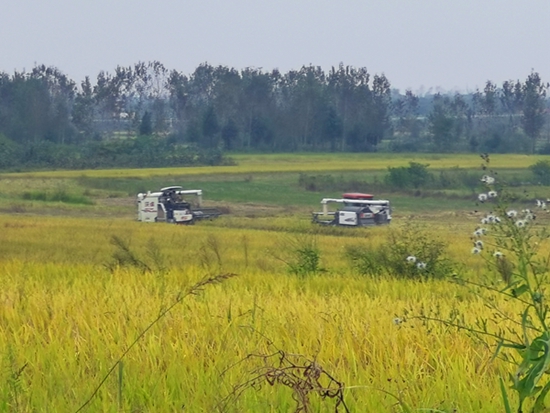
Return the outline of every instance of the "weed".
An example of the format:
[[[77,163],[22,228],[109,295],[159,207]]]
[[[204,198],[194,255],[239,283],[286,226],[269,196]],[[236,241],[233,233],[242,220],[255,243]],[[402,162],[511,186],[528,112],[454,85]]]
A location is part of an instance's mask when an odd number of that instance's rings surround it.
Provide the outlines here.
[[[28,364],[26,363],[21,366],[17,365],[14,352],[12,346],[8,346],[8,351],[6,357],[6,362],[7,378],[3,396],[4,400],[2,404],[10,407],[8,411],[18,412],[22,411],[23,407],[20,395],[24,390],[21,381],[21,377]]]
[[[350,412],[344,400],[344,384],[329,374],[318,361],[299,354],[290,354],[280,350],[270,354],[250,354],[238,363],[246,363],[254,365],[249,371],[250,379],[233,387],[231,393],[219,404],[222,412],[230,402],[235,402],[246,390],[253,389],[258,390],[264,385],[285,387],[292,391],[293,398],[296,403],[294,413],[308,413],[313,412],[311,396],[317,396],[324,402],[332,401],[334,412]]]
[[[224,248],[219,238],[215,234],[211,233],[207,235],[206,239],[199,250],[199,257],[201,266],[207,270],[211,273],[217,271],[221,271],[223,264],[223,254]],[[213,268],[212,262],[216,264],[217,269]]]
[[[111,238],[110,243],[116,248],[112,255],[112,260],[104,265],[112,272],[116,269],[122,267],[131,267],[139,269],[143,272],[148,271],[152,271],[151,267],[138,257],[135,252],[130,249],[130,241],[122,239],[120,236],[114,235]]]
[[[314,275],[327,271],[321,265],[321,253],[317,243],[317,237],[307,234],[305,235],[298,235],[293,238],[287,237],[281,242],[280,242],[276,252],[271,252],[274,257],[285,264],[289,273],[303,277]]]
[[[245,266],[245,268],[248,268],[249,262],[249,240],[247,236],[246,235],[242,235],[241,238],[241,242],[243,250],[243,255]]]
[[[455,310],[447,318],[437,310],[422,310],[421,314],[413,317],[421,320],[426,324],[434,322],[465,331],[477,341],[494,349],[494,357],[500,357],[514,367],[515,371],[509,375],[509,387],[505,383],[505,379],[501,377],[499,382],[505,413],[512,413],[512,401],[507,394],[511,390],[516,393],[517,406],[515,412],[540,413],[547,411],[545,400],[550,390],[550,327],[548,323],[548,311],[547,293],[550,286],[550,257],[540,256],[541,247],[550,237],[547,228],[535,225],[536,212],[526,209],[519,211],[510,207],[505,187],[495,177],[494,171],[489,170],[489,155],[482,155],[483,167],[487,174],[481,178],[485,190],[478,197],[479,203],[491,204],[491,212],[481,219],[480,224],[472,234],[472,253],[483,258],[487,266],[486,277],[480,281],[454,277],[452,281],[469,289],[471,293],[480,298],[491,311],[490,316],[476,317],[474,322],[469,321],[468,315]],[[506,308],[505,303],[512,303],[520,310],[516,313],[510,313]],[[546,202],[538,199],[537,208],[546,210]]]

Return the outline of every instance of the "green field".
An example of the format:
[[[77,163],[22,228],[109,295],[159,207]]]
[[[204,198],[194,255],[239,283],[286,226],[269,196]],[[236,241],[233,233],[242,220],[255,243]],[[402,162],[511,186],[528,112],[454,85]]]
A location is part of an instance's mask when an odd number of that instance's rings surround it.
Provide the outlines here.
[[[428,164],[435,175],[447,170],[482,176],[480,157],[471,155],[290,154],[284,155],[237,155],[235,166],[188,168],[7,173],[0,174],[0,310],[0,412],[295,412],[302,406],[304,412],[505,412],[498,378],[508,381],[516,366],[493,356],[495,347],[485,347],[459,329],[412,320],[415,314],[434,314],[443,318],[459,313],[468,322],[494,316],[495,310],[483,297],[443,277],[408,278],[382,271],[378,274],[362,274],[348,257],[351,250],[373,252],[400,242],[408,228],[414,228],[411,247],[423,236],[446,245],[445,256],[452,264],[452,271],[476,282],[489,278],[483,257],[472,255],[472,233],[491,206],[477,204],[474,188],[460,187],[397,190],[383,187],[388,167],[407,166],[410,161]],[[204,190],[205,203],[228,212],[218,219],[191,226],[136,223],[136,193],[171,185]],[[390,227],[362,228],[318,227],[310,222],[310,213],[320,208],[320,198],[336,196],[347,190],[369,191],[392,202],[394,219]],[[512,188],[515,208],[533,208],[534,200],[550,197],[550,188],[532,184],[528,167],[546,156],[494,155],[490,161],[501,180],[525,181],[525,185]],[[511,321],[523,309],[513,299],[500,303],[505,318],[489,330],[518,331],[517,322]],[[318,254],[314,271],[307,271],[299,251],[308,246]],[[330,390],[333,397],[319,397],[319,387],[304,390],[309,382]],[[533,225],[544,229],[550,219],[542,210]],[[316,177],[319,188],[305,188],[304,177]],[[512,405],[518,399],[509,391]]]

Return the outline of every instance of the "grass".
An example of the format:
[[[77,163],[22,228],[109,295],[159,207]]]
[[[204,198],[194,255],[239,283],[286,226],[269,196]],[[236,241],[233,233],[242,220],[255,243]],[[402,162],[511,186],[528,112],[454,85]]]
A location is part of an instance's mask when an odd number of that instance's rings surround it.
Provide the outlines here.
[[[474,279],[484,274],[483,262],[470,254],[470,235],[480,218],[467,191],[460,189],[445,194],[375,193],[391,200],[395,208],[392,226],[363,229],[313,227],[308,218],[323,196],[337,196],[340,192],[306,191],[297,184],[300,171],[329,173],[352,180],[366,173],[358,168],[370,157],[368,176],[382,174],[388,165],[406,164],[409,158],[383,155],[358,155],[335,155],[239,155],[237,168],[225,174],[187,173],[201,168],[160,170],[52,172],[1,175],[0,184],[0,329],[0,411],[76,411],[141,332],[192,285],[207,275],[235,273],[239,276],[217,285],[207,285],[202,293],[186,298],[150,329],[124,357],[121,371],[116,369],[84,411],[120,412],[177,411],[211,412],[258,368],[250,354],[269,354],[278,350],[311,358],[346,386],[345,399],[351,411],[399,412],[393,393],[415,409],[502,412],[498,377],[506,377],[511,367],[491,357],[491,350],[474,344],[465,335],[438,326],[428,329],[411,321],[396,325],[393,320],[409,309],[425,308],[447,314],[455,307],[473,319],[491,312],[480,299],[460,287],[444,282],[362,277],[354,273],[343,252],[352,244],[366,251],[385,242],[388,233],[410,221],[449,244],[449,257],[461,264],[459,270]],[[205,189],[205,198],[218,205],[229,205],[232,214],[192,226],[135,223],[134,193],[172,184]],[[291,391],[281,386],[264,385],[259,389],[249,389],[229,404],[227,412],[292,411],[295,405]],[[316,240],[324,272],[304,277],[292,276],[283,260],[299,240]],[[152,271],[127,264],[113,265],[117,250],[111,240],[117,235]],[[450,168],[460,162],[475,168],[476,157],[423,155],[419,161]],[[521,156],[500,157],[509,174],[521,174],[535,159]],[[334,411],[334,405],[312,398],[314,412]],[[52,195],[61,192],[76,197],[54,200]],[[536,222],[547,226],[549,218],[542,214]],[[542,187],[535,188],[541,198],[546,196]],[[93,200],[92,206],[75,200]],[[505,310],[518,312],[512,303]],[[24,209],[10,212],[18,204]],[[34,194],[23,200],[24,193]]]

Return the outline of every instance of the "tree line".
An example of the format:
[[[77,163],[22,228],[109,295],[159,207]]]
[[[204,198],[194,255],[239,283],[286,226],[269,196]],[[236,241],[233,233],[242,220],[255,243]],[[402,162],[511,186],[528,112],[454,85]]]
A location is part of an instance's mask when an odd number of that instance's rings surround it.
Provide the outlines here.
[[[488,80],[483,90],[462,94],[433,93],[418,95],[409,90],[404,93],[394,90],[384,74],[370,74],[367,69],[341,65],[326,71],[311,65],[284,73],[253,68],[238,69],[201,63],[190,76],[167,68],[158,61],[115,68],[113,73],[101,71],[93,81],[88,77],[78,84],[56,68],[38,65],[29,72],[0,73],[0,168],[26,164],[83,167],[179,164],[224,162],[223,151],[468,151],[550,153],[548,86],[534,70],[525,80],[505,81],[500,86]]]

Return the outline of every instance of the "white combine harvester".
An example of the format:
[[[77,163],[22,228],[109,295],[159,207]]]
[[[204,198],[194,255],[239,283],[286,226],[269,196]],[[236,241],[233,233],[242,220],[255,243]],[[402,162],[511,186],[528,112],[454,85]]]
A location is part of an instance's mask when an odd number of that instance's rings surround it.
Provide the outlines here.
[[[163,187],[157,192],[140,193],[137,195],[138,215],[138,221],[147,222],[166,222],[180,224],[193,224],[196,220],[207,219],[217,218],[221,213],[218,209],[212,208],[205,209],[201,207],[202,203],[202,190],[185,190],[180,186]],[[196,195],[196,207],[193,207],[190,202],[183,199],[184,195]]]
[[[341,199],[331,198],[325,198],[321,200],[323,212],[313,212],[313,222],[325,225],[352,226],[369,226],[389,224],[391,221],[391,209],[389,200],[375,200],[373,195],[358,193],[344,193]],[[329,204],[333,203],[342,204],[341,208],[335,211],[329,211]]]

